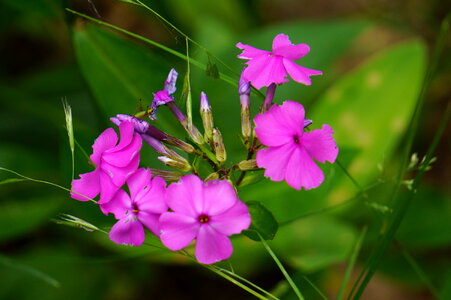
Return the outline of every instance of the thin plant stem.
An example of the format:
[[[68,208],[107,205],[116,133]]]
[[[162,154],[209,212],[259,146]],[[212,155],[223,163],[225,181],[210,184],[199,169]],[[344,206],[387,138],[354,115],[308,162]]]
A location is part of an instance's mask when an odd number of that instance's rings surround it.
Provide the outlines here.
[[[231,271],[218,267],[217,268],[217,269],[234,277],[242,281],[256,289],[265,294],[269,297],[273,298],[271,299],[279,300],[279,298],[278,298],[262,288],[246,279]]]
[[[403,178],[408,166],[410,154],[415,136],[420,120],[420,114],[425,101],[425,98],[440,58],[441,58],[450,26],[451,13],[449,13],[442,23],[441,29],[433,53],[432,58],[423,81],[422,87],[411,119],[407,131],[407,137],[405,147],[403,153],[401,165],[398,171],[396,184],[391,194],[390,198],[394,208],[394,214],[386,217],[388,218],[384,224],[387,229],[384,230],[378,243],[372,252],[367,262],[367,267],[360,274],[353,288],[349,297],[355,300],[361,297],[367,285],[376,271],[376,269],[386,251],[391,244],[395,235],[414,196],[414,192],[420,183],[428,165],[430,160],[435,152],[438,143],[446,126],[450,112],[450,106],[449,104],[440,125],[439,129],[435,135],[433,141],[428,150],[423,167],[416,176],[413,182],[411,191],[406,195],[400,195]]]
[[[351,274],[354,267],[364,239],[367,231],[367,227],[364,227],[361,232],[359,237],[357,240],[351,255],[350,258],[349,263],[345,272],[344,277],[342,282],[336,299],[338,300],[342,300],[343,299],[346,288],[350,279]]]
[[[252,289],[240,282],[228,275],[218,270],[214,267],[209,265],[201,265],[204,267],[210,270],[220,276],[226,279],[232,283],[238,286],[251,294],[259,299],[265,300],[268,298]]]
[[[71,190],[55,183],[43,180],[31,178],[14,171],[3,167],[0,167],[1,172],[2,171],[5,171],[16,175],[26,180],[34,182],[39,183],[50,185],[66,191],[71,192],[84,197],[90,201],[96,203],[98,202],[82,194]]]
[[[268,244],[261,235],[257,232],[262,243],[267,252],[268,252],[275,262],[290,285],[297,296],[299,300],[304,300],[304,298],[296,285],[284,267],[273,251],[271,249]]]
[[[439,293],[420,266],[413,257],[402,245],[398,243],[398,246],[401,250],[401,252],[405,259],[416,273],[418,276],[424,283],[429,289],[436,299],[440,299]]]
[[[68,8],[66,8],[66,12],[67,11],[78,16],[86,19],[98,24],[115,30],[151,45],[159,48],[173,55],[186,61],[187,59],[186,55],[172,49],[154,41],[137,34],[131,32],[119,27],[109,23],[100,20],[89,16],[85,14],[78,12]],[[233,86],[237,87],[237,81],[230,77],[220,72],[220,78]],[[206,70],[206,65],[196,60],[191,58],[189,63],[203,70]]]
[[[311,286],[324,300],[328,300],[328,298],[317,286],[304,275],[303,276],[304,280],[306,280]]]
[[[190,63],[189,48],[188,37],[185,37],[186,47],[187,66],[186,81],[187,94],[186,103],[187,118],[188,122],[188,126],[192,127],[192,97],[191,93],[190,76]]]
[[[359,191],[360,192],[364,191],[363,190],[363,189],[359,183],[356,180],[348,171],[342,164],[340,160],[337,159],[336,162],[337,164],[356,187]]]

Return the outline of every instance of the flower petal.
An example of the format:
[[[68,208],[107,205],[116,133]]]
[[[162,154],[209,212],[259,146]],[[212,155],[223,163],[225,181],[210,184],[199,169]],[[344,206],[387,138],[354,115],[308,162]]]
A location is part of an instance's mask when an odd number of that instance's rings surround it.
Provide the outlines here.
[[[100,184],[100,199],[97,204],[102,204],[106,203],[111,200],[115,193],[119,190],[121,186],[119,186],[115,185],[109,175],[107,174],[101,170],[99,170],[99,172],[100,178],[99,176]]]
[[[338,149],[335,141],[332,136],[333,132],[332,128],[328,125],[324,124],[321,129],[316,129],[311,132],[305,132],[302,138],[302,144],[310,156],[319,162],[324,163],[327,161],[334,163],[337,157],[338,153]]]
[[[286,100],[282,106],[273,105],[268,111],[263,114],[258,114],[254,119],[256,126],[255,130],[258,138],[265,146],[279,146],[293,141],[294,135],[302,136],[304,119],[304,109],[302,105],[296,102]]]
[[[169,207],[175,212],[182,213],[192,217],[196,217],[203,212],[204,201],[203,196],[203,181],[198,177],[194,175],[186,175],[180,178],[179,182],[173,183],[167,188],[166,193],[166,201]]]
[[[154,234],[158,237],[159,237],[160,233],[159,219],[161,215],[162,214],[157,214],[149,213],[142,211],[140,211],[137,216],[139,221],[146,227]]]
[[[237,43],[236,46],[237,47],[244,50],[243,51],[242,53],[238,55],[238,58],[243,59],[253,59],[257,58],[261,56],[267,56],[271,53],[268,51],[267,51],[255,48],[251,46],[240,43]]]
[[[234,206],[220,214],[212,216],[209,224],[218,232],[228,236],[234,234],[239,234],[243,230],[248,229],[251,223],[251,219],[248,208],[243,202],[237,201]]]
[[[142,145],[142,141],[141,137],[138,133],[134,133],[132,139],[128,140],[131,142],[127,145],[122,145],[121,149],[120,147],[114,148],[105,152],[102,157],[102,160],[107,162],[112,165],[119,167],[123,167],[127,166],[134,157],[138,154],[140,150]]]
[[[202,213],[212,216],[220,214],[234,206],[238,199],[235,191],[229,182],[225,180],[212,180],[207,182],[204,188],[203,194],[205,204]]]
[[[96,168],[96,170],[84,174],[80,174],[80,179],[73,180],[71,184],[71,198],[82,201],[88,201],[92,199],[98,195],[100,191],[99,172]]]
[[[191,217],[181,214],[173,212],[168,212],[163,214],[162,214],[159,220],[160,222],[160,238],[163,244],[168,248],[174,251],[177,251],[185,247],[190,244],[192,240],[196,237],[199,229],[199,224],[195,218]]]
[[[306,44],[301,44],[293,45],[286,34],[279,34],[273,39],[272,50],[273,55],[279,55],[293,61],[299,59],[309,53],[310,47]]]
[[[139,164],[140,158],[139,151],[130,162],[129,164],[123,167],[118,167],[110,164],[104,161],[102,161],[101,165],[101,169],[108,175],[116,186],[121,187],[125,182],[130,175],[137,169]]]
[[[272,181],[280,181],[284,180],[288,163],[289,163],[291,156],[297,145],[293,143],[288,143],[281,146],[262,149],[257,152],[256,158],[257,166],[265,169],[264,177],[269,177]]]
[[[201,263],[206,264],[212,264],[230,257],[233,251],[231,242],[228,237],[216,231],[210,225],[204,225],[200,227],[197,237],[196,247],[195,252],[196,259]]]
[[[112,128],[108,128],[100,134],[98,138],[95,141],[92,147],[93,149],[93,153],[90,157],[90,158],[97,167],[99,166],[102,153],[109,149],[113,148],[116,144],[118,139],[116,132]]]
[[[130,193],[132,199],[136,199],[137,195],[141,192],[146,189],[146,190],[150,188],[151,180],[150,182],[151,176],[150,170],[144,168],[140,168],[128,177],[127,182],[127,183]]]
[[[144,229],[141,223],[134,217],[130,216],[130,217],[123,219],[119,220],[111,229],[109,233],[109,236],[112,241],[118,244],[134,246],[139,246],[143,244],[145,238],[145,234]]]
[[[148,213],[161,214],[167,211],[168,207],[165,200],[166,183],[163,179],[159,177],[154,177],[146,191],[145,189],[135,197],[134,200],[140,211],[144,211]]]
[[[296,147],[292,154],[289,162],[286,168],[286,174],[285,178],[287,183],[292,187],[298,190],[300,190],[303,186],[306,190],[318,187],[322,183],[324,179],[324,175],[322,171],[310,157],[307,152],[303,147]]]
[[[127,211],[131,211],[133,209],[131,200],[128,194],[123,190],[118,190],[114,195],[111,200],[105,203],[99,205],[102,212],[106,215],[109,213],[113,213],[116,219],[122,219],[126,217]]]
[[[120,150],[128,146],[131,142],[134,136],[134,126],[132,122],[128,121],[123,121],[119,126],[120,136],[120,140],[118,145],[109,151],[107,152],[115,152]]]
[[[317,70],[309,69],[298,65],[290,60],[284,57],[283,61],[283,65],[288,73],[292,79],[300,83],[302,83],[306,85],[311,85],[311,80],[308,76],[318,75],[322,75],[322,72]]]
[[[283,64],[283,58],[276,56],[260,56],[259,58],[253,59],[247,62],[248,67],[245,68],[243,72],[243,78],[251,83],[255,88],[259,89],[264,86],[268,86],[273,83],[280,84],[289,81],[286,77],[287,73]]]

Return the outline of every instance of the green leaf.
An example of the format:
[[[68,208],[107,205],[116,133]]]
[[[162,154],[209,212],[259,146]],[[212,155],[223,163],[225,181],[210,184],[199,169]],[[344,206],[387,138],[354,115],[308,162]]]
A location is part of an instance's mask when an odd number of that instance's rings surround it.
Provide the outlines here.
[[[17,178],[11,178],[9,179],[1,180],[0,183],[0,185],[6,184],[19,182],[26,181],[25,179]]]
[[[273,249],[290,264],[294,267],[306,272],[313,272],[321,269],[333,263],[345,260],[347,258],[355,243],[357,235],[356,231],[350,226],[334,218],[321,215],[302,220],[280,228],[277,239],[271,242]]]
[[[208,56],[208,60],[207,64],[206,75],[211,77],[214,79],[218,79],[219,77],[219,71],[217,65],[213,62],[212,61],[210,56]]]
[[[92,24],[75,29],[73,37],[76,53],[82,72],[88,83],[105,117],[110,117],[120,113],[133,114],[139,110],[139,100],[142,99],[144,105],[150,105],[153,98],[152,93],[161,89],[170,67],[164,63],[164,59],[154,54],[148,49],[144,48],[125,39],[112,34]],[[162,108],[159,112],[158,124],[171,128],[173,123],[165,118],[173,118]]]
[[[245,204],[249,207],[248,208],[251,216],[252,222],[250,229],[244,232],[249,238],[256,241],[260,241],[260,238],[256,232],[257,232],[261,235],[263,239],[268,240],[272,240],[274,237],[278,229],[278,224],[271,212],[267,209],[260,203],[255,201],[250,201]]]
[[[378,173],[377,164],[383,164],[385,159],[390,156],[402,136],[412,114],[420,89],[425,67],[425,50],[423,44],[419,41],[413,40],[389,48],[377,54],[362,65],[344,77],[328,89],[318,102],[309,118],[313,119],[318,124],[330,124],[334,130],[334,136],[339,148],[346,147],[357,149],[359,153],[352,162],[348,169],[349,173],[362,185],[369,184]],[[348,179],[344,180],[338,189],[332,191],[331,195],[341,195],[341,199],[337,198],[329,198],[329,202],[339,202],[353,195],[357,191]]]

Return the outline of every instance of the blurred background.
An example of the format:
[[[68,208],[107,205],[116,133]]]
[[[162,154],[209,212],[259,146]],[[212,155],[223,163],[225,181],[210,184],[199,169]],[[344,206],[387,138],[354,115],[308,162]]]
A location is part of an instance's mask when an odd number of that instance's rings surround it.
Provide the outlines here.
[[[294,277],[307,299],[321,299],[305,278],[307,278],[332,299],[336,298],[350,256],[363,229],[368,229],[349,286],[355,281],[375,243],[383,217],[391,213],[388,202],[393,183],[393,174],[401,159],[400,149],[405,142],[405,131],[419,95],[425,70],[442,20],[451,9],[451,3],[438,0],[382,0],[310,1],[167,0],[163,1],[143,1],[226,63],[226,67],[197,47],[190,47],[190,56],[237,80],[244,61],[236,60],[238,42],[269,50],[273,37],[281,32],[289,35],[293,43],[308,43],[312,50],[299,64],[323,71],[325,75],[314,77],[311,88],[290,82],[277,90],[276,103],[287,99],[299,101],[307,107],[307,116],[315,121],[314,127],[326,123],[332,125],[340,150],[340,160],[364,191],[358,189],[335,164],[322,166],[327,179],[321,187],[312,191],[295,192],[284,183],[270,183],[267,179],[239,190],[242,201],[260,201],[272,212],[279,224],[279,232],[270,244]],[[0,0],[0,165],[30,177],[46,180],[69,188],[71,179],[71,159],[61,100],[66,99],[73,108],[75,138],[89,154],[93,141],[109,124],[108,118],[118,113],[132,114],[151,103],[153,92],[160,90],[170,68],[175,67],[181,74],[176,98],[180,98],[186,63],[167,52],[77,17],[64,9],[72,9],[146,37],[185,54],[185,38],[142,7],[114,0]],[[245,291],[183,258],[147,247],[134,248],[115,245],[103,234],[55,224],[52,220],[62,213],[71,214],[103,228],[111,226],[114,220],[101,214],[95,205],[75,201],[64,191],[51,186],[25,181],[8,181],[18,176],[0,171],[0,299],[253,299]],[[448,126],[436,152],[437,160],[427,173],[390,248],[363,295],[362,299],[451,299],[451,140]],[[222,130],[231,164],[244,159],[244,150],[237,136],[240,132],[238,94],[233,86],[193,66],[191,76],[194,100],[204,90],[209,96],[216,124]],[[284,299],[295,299],[276,266],[260,244],[245,237],[233,238],[235,252],[230,262],[224,265]],[[421,160],[432,141],[451,96],[450,37],[428,92],[413,150]],[[162,109],[156,125],[179,137],[184,135],[168,112]],[[90,171],[82,153],[76,149],[75,175]],[[141,165],[162,168],[152,151],[145,149]],[[254,94],[252,101],[255,112],[262,98]],[[405,179],[416,176],[414,168]],[[198,102],[194,101],[194,112],[198,112]]]

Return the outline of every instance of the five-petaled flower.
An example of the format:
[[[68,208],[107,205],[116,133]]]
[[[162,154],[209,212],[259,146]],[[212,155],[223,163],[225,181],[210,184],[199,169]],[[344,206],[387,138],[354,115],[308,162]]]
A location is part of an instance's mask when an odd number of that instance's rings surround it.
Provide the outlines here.
[[[99,205],[104,214],[113,213],[118,222],[111,228],[109,235],[110,239],[116,243],[134,246],[139,246],[143,244],[145,237],[144,226],[146,227],[156,235],[159,236],[159,218],[162,213],[167,211],[167,206],[164,197],[166,183],[162,178],[158,177],[151,178],[151,173],[148,169],[140,168],[127,179],[127,184],[130,192],[130,196],[123,190],[119,190],[108,203]]]
[[[265,176],[274,181],[280,181],[285,180],[292,187],[299,190],[303,187],[309,189],[318,187],[324,181],[324,175],[322,171],[313,160],[314,159],[322,163],[328,161],[334,163],[338,154],[338,149],[332,136],[333,132],[332,128],[328,125],[323,125],[321,129],[317,129],[310,132],[304,132],[304,127],[312,122],[305,122],[304,118],[305,114],[303,106],[299,103],[287,100],[281,106],[273,105],[270,110],[263,114],[256,115],[254,121],[256,125],[255,131],[257,136],[261,143],[270,148],[265,148],[258,151],[256,157],[257,165],[265,169]]]
[[[100,197],[99,204],[106,203],[112,198],[114,194],[125,182],[128,176],[134,172],[138,167],[140,158],[139,152],[142,145],[142,140],[139,134],[134,132],[134,125],[130,122],[123,122],[119,125],[120,137],[120,141],[117,145],[118,137],[115,131],[111,128],[106,129],[96,140],[93,145],[93,154],[89,157],[95,166],[95,170],[84,174],[80,174],[80,178],[72,181],[71,197],[78,200],[87,201],[95,197],[100,193]]]
[[[185,247],[196,239],[195,255],[197,260],[204,264],[211,264],[229,258],[233,251],[232,245],[228,236],[239,233],[249,227],[251,222],[249,211],[245,204],[238,199],[234,189],[228,181],[222,180],[213,180],[205,183],[195,175],[187,175],[182,177],[178,183],[173,183],[167,188],[166,195],[167,204],[172,211],[163,213],[160,218],[160,238],[164,245],[170,249],[176,251]]]
[[[273,41],[271,52],[255,48],[251,46],[240,43],[235,44],[239,48],[244,50],[237,58],[249,60],[246,64],[248,65],[244,70],[242,75],[245,81],[250,81],[253,86],[258,89],[264,86],[268,86],[271,84],[281,84],[289,81],[286,77],[288,73],[293,80],[306,85],[311,85],[311,80],[309,76],[322,74],[322,72],[297,65],[294,61],[299,59],[308,54],[311,48],[306,44],[301,44],[293,45],[290,41],[288,36],[284,34],[278,34]]]

